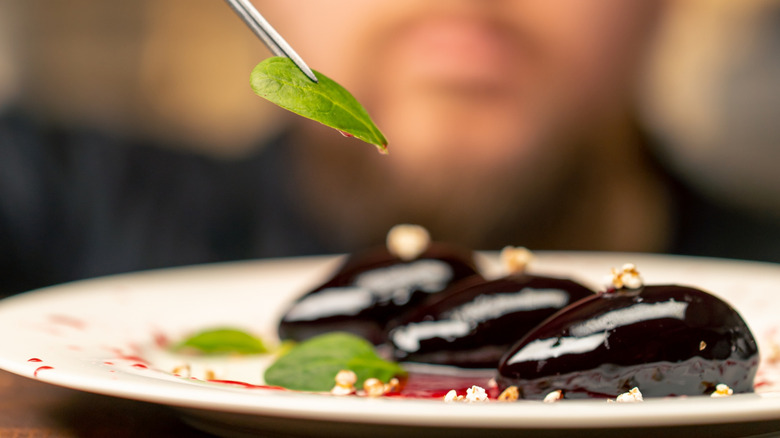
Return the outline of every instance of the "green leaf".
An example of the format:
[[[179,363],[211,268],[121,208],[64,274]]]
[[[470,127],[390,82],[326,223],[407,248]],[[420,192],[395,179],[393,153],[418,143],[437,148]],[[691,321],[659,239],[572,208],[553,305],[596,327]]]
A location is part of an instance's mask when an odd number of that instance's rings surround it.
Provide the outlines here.
[[[325,334],[312,338],[297,345],[268,368],[264,376],[267,384],[302,391],[329,391],[334,387],[336,374],[342,370],[350,370],[356,373],[358,379],[356,386],[360,388],[365,380],[373,377],[387,383],[392,377],[406,375],[405,371],[396,363],[385,361],[377,355],[372,345],[364,339],[348,333],[335,332]]]
[[[318,72],[314,72],[319,82],[314,84],[288,57],[270,57],[259,63],[252,71],[250,81],[253,91],[258,95],[287,110],[316,121],[340,131],[345,135],[352,136],[374,145],[383,153],[387,152],[387,141],[362,105],[345,89],[334,81]]]
[[[186,339],[173,347],[173,350],[179,352],[193,352],[201,354],[215,355],[220,354],[257,354],[269,352],[263,342],[250,334],[240,330],[231,328],[219,328],[217,329],[211,329],[200,332]]]

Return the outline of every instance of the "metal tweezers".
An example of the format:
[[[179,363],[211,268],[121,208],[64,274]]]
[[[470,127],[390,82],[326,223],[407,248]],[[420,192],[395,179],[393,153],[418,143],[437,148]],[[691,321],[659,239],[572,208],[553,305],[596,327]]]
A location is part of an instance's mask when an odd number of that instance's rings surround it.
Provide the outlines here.
[[[317,83],[318,81],[315,75],[302,59],[272,26],[267,21],[248,0],[225,0],[228,4],[250,28],[263,42],[274,55],[290,58],[303,73],[314,82]]]

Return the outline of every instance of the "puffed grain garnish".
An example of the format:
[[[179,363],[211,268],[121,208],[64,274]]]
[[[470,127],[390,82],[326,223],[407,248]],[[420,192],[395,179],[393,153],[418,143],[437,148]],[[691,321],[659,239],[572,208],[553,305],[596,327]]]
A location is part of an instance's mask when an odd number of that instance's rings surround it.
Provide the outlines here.
[[[720,397],[727,397],[733,395],[733,390],[727,385],[722,383],[717,385],[715,390],[711,395],[711,397],[715,398]]]
[[[357,376],[353,371],[347,370],[342,370],[337,373],[335,380],[335,386],[331,389],[331,394],[336,395],[349,395],[355,393],[355,386],[354,386],[357,381]]]
[[[554,390],[549,393],[544,397],[543,402],[546,403],[553,403],[559,401],[563,399],[563,394],[562,390]]]

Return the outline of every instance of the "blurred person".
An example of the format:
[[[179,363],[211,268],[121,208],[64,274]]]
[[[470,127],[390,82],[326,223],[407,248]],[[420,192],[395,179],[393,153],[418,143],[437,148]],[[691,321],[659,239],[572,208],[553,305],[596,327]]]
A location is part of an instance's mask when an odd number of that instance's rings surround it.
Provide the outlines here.
[[[389,156],[310,121],[279,111],[270,116],[286,128],[235,158],[227,159],[158,146],[173,141],[164,135],[153,141],[129,141],[127,136],[58,126],[13,110],[0,120],[0,266],[5,294],[85,277],[156,267],[261,257],[350,251],[381,242],[388,228],[401,221],[425,225],[434,237],[479,249],[497,249],[509,244],[541,249],[644,251],[777,259],[778,228],[721,209],[694,197],[661,170],[637,121],[636,93],[646,57],[665,11],[663,2],[625,2],[617,0],[542,2],[455,0],[420,2],[409,0],[257,1],[257,6],[311,66],[341,83],[363,102],[391,143]],[[174,64],[170,78],[201,74]],[[148,81],[166,60],[157,59],[140,78]],[[249,33],[235,16],[229,27]],[[197,95],[200,89],[193,87],[178,96]],[[139,112],[157,108],[151,103]]]

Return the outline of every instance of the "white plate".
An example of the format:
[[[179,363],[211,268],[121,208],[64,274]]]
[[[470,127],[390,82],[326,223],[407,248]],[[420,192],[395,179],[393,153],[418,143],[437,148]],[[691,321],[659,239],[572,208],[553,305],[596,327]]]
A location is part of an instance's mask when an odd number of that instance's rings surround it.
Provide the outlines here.
[[[339,257],[295,258],[200,266],[144,272],[72,283],[18,295],[0,302],[0,368],[38,380],[86,391],[173,406],[181,410],[191,423],[216,433],[238,435],[258,432],[296,434],[339,432],[338,436],[391,436],[397,434],[428,436],[466,429],[516,432],[570,429],[584,430],[634,428],[634,432],[660,426],[719,425],[723,423],[780,422],[780,393],[776,392],[779,370],[768,361],[780,337],[776,330],[777,320],[772,298],[780,291],[780,265],[709,259],[632,254],[539,252],[533,271],[573,277],[590,284],[601,284],[609,269],[631,261],[638,266],[647,283],[672,283],[696,285],[719,295],[738,309],[759,339],[763,360],[758,380],[765,382],[758,393],[721,399],[698,397],[647,401],[640,404],[608,404],[601,401],[567,401],[555,404],[530,403],[448,404],[433,400],[341,398],[203,382],[196,378],[211,370],[221,379],[259,382],[263,360],[218,360],[191,363],[192,379],[172,374],[173,368],[184,363],[181,358],[167,354],[159,346],[162,340],[174,340],[196,330],[223,325],[237,326],[274,340],[275,327],[284,304],[321,281],[341,262]],[[495,268],[493,256],[484,257],[488,268]]]

